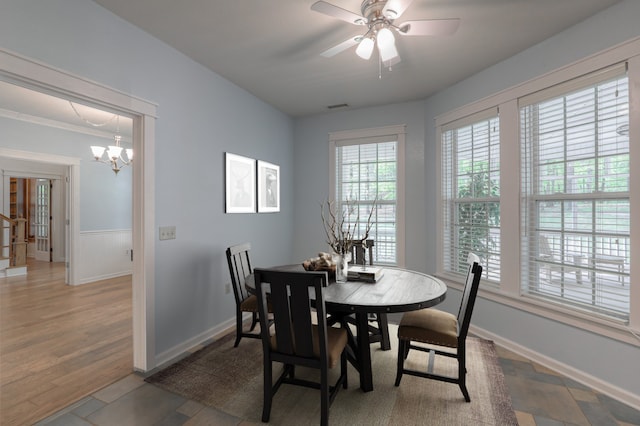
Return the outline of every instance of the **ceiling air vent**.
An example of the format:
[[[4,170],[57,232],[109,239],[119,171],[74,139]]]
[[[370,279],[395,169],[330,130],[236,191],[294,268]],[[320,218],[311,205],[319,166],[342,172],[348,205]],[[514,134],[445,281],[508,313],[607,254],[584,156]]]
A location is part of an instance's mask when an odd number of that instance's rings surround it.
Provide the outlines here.
[[[338,104],[327,106],[327,109],[331,110],[347,108],[350,106],[346,103],[341,103],[343,104]]]

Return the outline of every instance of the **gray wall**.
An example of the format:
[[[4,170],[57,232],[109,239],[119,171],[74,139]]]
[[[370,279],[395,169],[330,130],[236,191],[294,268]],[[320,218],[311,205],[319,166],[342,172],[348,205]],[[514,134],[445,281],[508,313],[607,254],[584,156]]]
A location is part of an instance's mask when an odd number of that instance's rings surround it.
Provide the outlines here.
[[[294,252],[296,256],[292,261],[297,262],[316,255],[318,251],[329,251],[320,216],[320,205],[329,195],[329,153],[328,136],[329,132],[401,124],[406,124],[405,157],[407,172],[406,193],[407,247],[412,248],[406,252],[406,265],[413,269],[425,271],[423,257],[430,237],[425,226],[414,226],[425,218],[426,196],[422,183],[425,175],[424,154],[424,102],[406,103],[298,119],[295,126],[295,168],[296,184],[294,189],[295,199],[295,229]]]
[[[116,176],[108,166],[94,162],[90,149],[91,144],[105,146],[113,141],[109,139],[6,118],[0,118],[0,146],[13,149],[61,155],[80,159],[80,231],[91,231],[132,229],[132,180],[131,169],[126,167]]]
[[[640,1],[626,0],[507,60],[483,71],[431,97],[426,101],[331,113],[297,120],[295,130],[296,185],[294,189],[296,199],[294,248],[299,257],[313,254],[317,249],[317,242],[324,240],[318,210],[318,201],[328,194],[328,132],[407,123],[407,215],[406,219],[407,239],[406,247],[408,268],[432,273],[436,271],[437,189],[437,144],[434,121],[436,116],[528,80],[639,35]],[[559,361],[636,395],[640,395],[640,371],[637,361],[640,357],[639,348],[568,326],[480,298],[474,313],[474,325]],[[453,312],[459,303],[459,294],[452,290],[442,307]]]
[[[156,139],[155,222],[157,226],[176,225],[178,239],[160,242],[156,237],[155,297],[156,353],[162,353],[234,317],[233,295],[224,293],[224,284],[230,281],[224,251],[228,245],[251,240],[255,266],[287,263],[292,258],[293,186],[293,123],[291,118],[93,3],[85,0],[3,0],[0,15],[0,42],[2,46],[17,53],[158,104]],[[227,151],[281,165],[281,213],[228,215],[224,213],[224,155]]]

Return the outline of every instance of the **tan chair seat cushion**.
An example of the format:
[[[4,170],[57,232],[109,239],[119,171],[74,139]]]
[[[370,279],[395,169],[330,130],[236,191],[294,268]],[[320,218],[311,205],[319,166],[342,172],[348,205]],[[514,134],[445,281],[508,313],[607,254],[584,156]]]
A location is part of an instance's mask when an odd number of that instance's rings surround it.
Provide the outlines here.
[[[341,328],[329,327],[327,329],[327,342],[328,360],[329,368],[332,368],[338,364],[342,353],[348,341],[347,333],[345,329]],[[318,331],[318,327],[314,325],[312,326],[313,340],[313,352],[315,358],[320,358]],[[275,335],[271,335],[271,344],[272,350],[277,351],[277,344]]]
[[[402,340],[409,340],[448,347],[457,348],[457,318],[450,313],[430,308],[408,312],[404,314],[398,328],[398,338]]]
[[[251,295],[241,302],[240,306],[240,310],[244,312],[258,312],[258,301],[256,296],[255,295]]]
[[[240,310],[244,312],[259,312],[258,307],[258,300],[256,295],[251,295],[241,302],[240,306]],[[267,308],[269,312],[272,312],[272,306],[269,299],[267,301]]]

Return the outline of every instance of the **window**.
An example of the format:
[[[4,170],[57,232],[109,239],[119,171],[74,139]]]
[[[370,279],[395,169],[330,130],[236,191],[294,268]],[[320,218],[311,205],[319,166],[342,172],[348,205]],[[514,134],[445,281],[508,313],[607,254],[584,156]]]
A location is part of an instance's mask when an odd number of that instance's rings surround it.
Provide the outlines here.
[[[521,284],[523,294],[620,319],[628,319],[630,307],[630,272],[629,125],[629,85],[623,64],[582,77],[523,98],[519,101],[523,204],[521,214],[523,234],[521,241]]]
[[[459,274],[466,274],[468,253],[472,252],[481,257],[484,267],[483,274],[486,279],[498,284],[500,277],[500,167],[499,120],[496,108],[444,125],[441,134],[442,199],[443,219],[444,271]]]
[[[404,206],[403,199],[404,165],[404,126],[394,126],[382,128],[358,131],[336,132],[330,134],[332,190],[332,198],[336,200],[338,209],[342,209],[343,203],[347,202],[358,205],[361,227],[364,228],[363,219],[368,217],[375,202],[376,207],[371,217],[373,225],[369,237],[375,240],[374,262],[378,264],[397,265],[404,265],[404,226],[402,222]]]

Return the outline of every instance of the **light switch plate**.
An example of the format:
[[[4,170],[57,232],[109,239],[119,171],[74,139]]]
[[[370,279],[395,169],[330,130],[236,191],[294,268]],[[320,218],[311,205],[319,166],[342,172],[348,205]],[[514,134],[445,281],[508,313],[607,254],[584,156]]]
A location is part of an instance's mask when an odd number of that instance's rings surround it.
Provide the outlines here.
[[[159,239],[162,240],[166,240],[175,239],[176,237],[176,227],[174,226],[165,226],[159,228]]]

